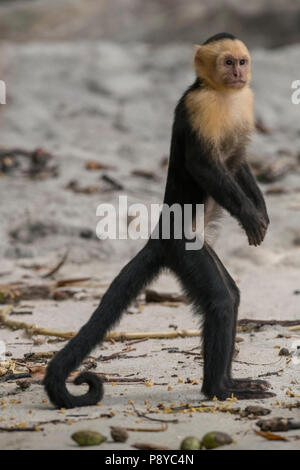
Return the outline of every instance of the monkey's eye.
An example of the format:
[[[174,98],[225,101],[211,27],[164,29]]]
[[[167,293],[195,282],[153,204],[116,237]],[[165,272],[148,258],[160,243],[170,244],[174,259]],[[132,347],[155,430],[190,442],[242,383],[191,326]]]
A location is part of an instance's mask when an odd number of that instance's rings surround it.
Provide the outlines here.
[[[228,66],[232,65],[232,60],[228,59],[227,61],[226,59],[226,65],[230,65]]]
[[[244,60],[246,59],[242,59],[241,61],[240,59],[240,65],[244,65],[246,61]]]

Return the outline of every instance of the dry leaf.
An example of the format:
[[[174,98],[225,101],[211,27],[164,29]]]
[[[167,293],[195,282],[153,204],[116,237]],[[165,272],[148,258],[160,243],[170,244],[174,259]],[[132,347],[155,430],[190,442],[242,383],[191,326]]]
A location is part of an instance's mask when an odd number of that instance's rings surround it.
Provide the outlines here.
[[[268,431],[256,431],[256,434],[263,437],[268,440],[276,440],[287,441],[288,439],[278,434],[275,434]]]
[[[39,365],[37,366],[27,366],[27,368],[31,377],[39,380],[43,379],[45,375],[46,367],[44,366]]]

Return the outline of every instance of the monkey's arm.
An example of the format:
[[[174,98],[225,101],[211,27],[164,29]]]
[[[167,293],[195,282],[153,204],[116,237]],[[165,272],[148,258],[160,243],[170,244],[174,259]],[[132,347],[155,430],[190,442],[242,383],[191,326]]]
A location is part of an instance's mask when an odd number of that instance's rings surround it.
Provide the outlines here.
[[[235,174],[235,178],[237,182],[241,188],[247,196],[253,203],[257,209],[262,215],[266,222],[268,226],[269,223],[269,219],[265,202],[263,195],[258,186],[250,168],[249,164],[245,161],[243,161],[237,170]]]
[[[254,204],[240,187],[230,172],[219,159],[215,158],[211,151],[198,137],[190,136],[187,142],[186,149],[186,167],[193,178],[199,185],[203,189],[220,205],[226,209],[230,214],[238,220],[246,232],[250,245],[259,245],[264,238],[267,226],[265,222],[256,209]]]

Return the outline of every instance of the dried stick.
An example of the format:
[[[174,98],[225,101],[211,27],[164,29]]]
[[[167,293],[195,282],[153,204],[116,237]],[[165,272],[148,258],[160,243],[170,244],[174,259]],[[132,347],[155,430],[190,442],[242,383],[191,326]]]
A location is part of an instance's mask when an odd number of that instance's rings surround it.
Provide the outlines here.
[[[13,427],[0,427],[0,432],[33,432],[42,431],[43,429],[44,428],[32,427],[25,428],[19,427],[21,428]]]
[[[175,331],[155,332],[132,332],[134,333],[126,332],[117,332],[109,333],[105,338],[107,341],[112,339],[116,341],[129,340],[146,338],[150,338],[154,339],[161,338],[168,339],[182,337],[195,337],[200,336],[200,330],[173,330]]]
[[[200,336],[200,330],[174,330],[176,331],[158,332],[114,332],[110,333],[105,336],[105,341],[113,340],[117,341],[130,340],[149,338],[155,339],[160,338],[166,338],[191,337]],[[0,323],[12,329],[23,329],[32,335],[34,334],[48,336],[54,336],[67,339],[71,338],[77,334],[77,332],[60,332],[60,331],[43,328],[39,328],[34,325],[9,319],[7,315],[14,307],[10,305],[3,308],[0,312]]]
[[[267,320],[247,319],[242,319],[238,320],[238,325],[242,327],[243,326],[251,325],[252,324],[258,327],[266,325],[278,325],[285,326],[289,327],[300,326],[300,320]]]
[[[138,410],[136,408],[133,402],[131,404],[134,410],[138,417],[147,419],[151,421],[166,423],[171,423],[176,424],[178,423],[178,419],[170,419],[172,420],[166,419],[154,418],[147,415],[143,412],[141,412]]]
[[[137,428],[125,427],[126,431],[135,432],[157,432],[166,431],[168,428],[168,426],[165,422],[163,425],[158,428]]]
[[[170,339],[188,337],[198,337],[202,334],[200,330],[175,330],[173,331],[151,332],[112,332],[107,334],[104,339],[106,342],[111,340],[116,341],[132,340],[147,339]],[[37,327],[33,324],[11,320],[8,318],[7,314],[13,310],[13,305],[9,305],[0,310],[0,323],[12,329],[23,329],[29,333],[27,334],[34,335],[52,336],[69,339],[75,336],[78,332],[62,332],[60,331]],[[300,325],[298,326],[291,326],[287,328],[291,331],[300,330]]]
[[[3,308],[0,312],[0,323],[12,329],[24,329],[28,334],[32,335],[34,334],[48,336],[54,336],[68,339],[74,336],[77,333],[71,332],[61,332],[37,327],[33,324],[29,324],[25,322],[14,321],[9,319],[7,315],[14,307],[10,305]]]
[[[69,252],[69,248],[65,253],[62,258],[56,266],[47,273],[42,276],[42,278],[46,278],[50,277],[58,271],[63,265],[67,259]]]

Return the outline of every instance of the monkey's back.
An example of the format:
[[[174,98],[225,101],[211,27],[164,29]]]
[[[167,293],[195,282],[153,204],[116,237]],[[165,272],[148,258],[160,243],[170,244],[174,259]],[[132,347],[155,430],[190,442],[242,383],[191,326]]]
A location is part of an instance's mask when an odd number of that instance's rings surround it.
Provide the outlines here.
[[[165,192],[164,203],[171,205],[175,203],[184,204],[192,204],[192,205],[204,203],[207,195],[199,186],[193,178],[186,166],[186,158],[187,142],[194,138],[192,129],[189,122],[185,101],[186,95],[198,85],[197,80],[183,95],[175,108],[170,150],[170,155],[168,173]]]

